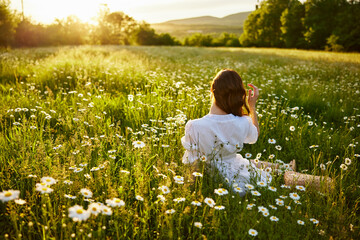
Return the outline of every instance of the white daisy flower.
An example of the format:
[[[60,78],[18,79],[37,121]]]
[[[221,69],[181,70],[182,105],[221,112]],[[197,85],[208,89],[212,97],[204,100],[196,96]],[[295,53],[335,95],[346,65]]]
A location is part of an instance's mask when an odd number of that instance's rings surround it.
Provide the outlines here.
[[[108,215],[112,215],[112,209],[109,207],[104,205],[102,206],[101,207],[102,214]]]
[[[86,221],[90,216],[90,212],[86,210],[84,210],[82,206],[76,205],[72,207],[68,208],[69,214],[68,216],[74,220],[72,221]]]
[[[173,199],[173,201],[177,203],[182,202],[184,202],[186,199],[182,197],[178,198]]]
[[[277,190],[278,189],[272,186],[268,186],[268,189],[271,191],[276,192]]]
[[[305,191],[307,189],[303,186],[299,185],[298,184],[295,188],[301,191]]]
[[[246,153],[245,156],[245,158],[251,158],[252,156],[252,154],[250,153]]]
[[[50,186],[56,183],[56,180],[54,178],[50,177],[42,177],[40,181],[43,183],[48,184],[46,185]]]
[[[159,189],[164,193],[162,194],[166,194],[170,193],[170,190],[167,186],[163,185],[164,186],[160,186]]]
[[[299,200],[300,198],[300,196],[296,193],[291,193],[289,194],[290,198],[292,198],[294,200]]]
[[[90,198],[94,195],[93,194],[89,189],[83,188],[80,190],[80,193],[86,198]]]
[[[267,183],[263,181],[258,181],[257,184],[258,186],[265,187],[267,186]]]
[[[225,209],[225,206],[220,205],[218,206],[214,206],[214,209],[218,210],[222,210]]]
[[[197,172],[193,172],[192,175],[196,177],[203,177],[203,175],[201,173]]]
[[[205,198],[204,201],[206,204],[212,208],[215,206],[215,201],[211,198]]]
[[[254,186],[250,184],[245,184],[245,187],[250,190],[254,189]]]
[[[236,187],[235,186],[234,191],[239,193],[244,191],[243,190],[241,187]]]
[[[74,199],[77,197],[70,194],[64,194],[65,197],[69,199]]]
[[[122,200],[118,198],[114,198],[112,199],[108,199],[106,200],[106,204],[112,207],[120,207],[125,206],[125,202]]]
[[[218,188],[220,189],[215,189],[214,192],[219,195],[221,196],[224,195],[228,194],[228,190],[227,190],[223,188]]]
[[[102,206],[98,203],[91,203],[88,207],[88,211],[92,214],[96,216],[100,213],[102,212]]]
[[[314,218],[310,218],[309,220],[314,224],[318,224],[320,222]]]
[[[165,214],[171,214],[175,213],[175,210],[173,209],[168,209],[170,210],[167,210],[166,209]]]
[[[5,190],[7,191],[0,192],[0,199],[2,202],[6,202],[12,200],[18,199],[19,197],[20,191],[18,190]]]
[[[301,220],[297,220],[297,223],[300,225],[304,225],[305,223],[305,222]]]
[[[135,141],[131,144],[136,148],[143,148],[145,145],[145,143],[141,141]]]
[[[276,142],[276,140],[274,139],[268,139],[268,143],[273,144],[277,143]]]
[[[251,194],[255,196],[261,196],[260,192],[253,190],[255,191],[251,191]]]
[[[195,206],[201,206],[201,202],[194,200],[196,201],[192,201],[191,204]]]
[[[25,200],[21,199],[15,199],[14,202],[19,205],[23,205],[27,203]]]
[[[203,227],[201,226],[203,226],[201,222],[194,222],[194,226],[200,229]]]
[[[253,236],[257,236],[258,234],[258,232],[254,229],[249,229],[248,234],[249,232],[249,235]]]
[[[294,126],[290,126],[290,131],[295,131],[295,127]]]
[[[140,201],[144,201],[144,198],[139,195],[138,195],[134,198],[136,198],[136,200]]]
[[[351,163],[351,159],[349,158],[345,158],[345,163],[346,165],[350,165]]]
[[[36,188],[36,191],[38,191],[42,194],[49,193],[53,192],[53,189],[52,189],[47,186],[38,185]]]

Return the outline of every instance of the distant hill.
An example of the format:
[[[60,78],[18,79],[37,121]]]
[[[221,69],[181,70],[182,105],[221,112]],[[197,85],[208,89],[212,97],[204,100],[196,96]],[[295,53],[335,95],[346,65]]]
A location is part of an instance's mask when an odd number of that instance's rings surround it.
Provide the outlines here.
[[[224,32],[234,33],[240,35],[242,32],[244,22],[251,11],[247,12],[241,12],[229,15],[221,18],[210,16],[205,16],[173,20],[167,21],[162,23],[152,24],[151,25],[156,31],[158,33],[168,33],[180,39],[198,32],[198,33],[209,34],[216,36]]]

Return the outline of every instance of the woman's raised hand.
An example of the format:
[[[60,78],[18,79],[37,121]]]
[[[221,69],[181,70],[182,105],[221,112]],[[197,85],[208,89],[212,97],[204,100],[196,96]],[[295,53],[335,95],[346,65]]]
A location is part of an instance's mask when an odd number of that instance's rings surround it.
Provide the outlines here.
[[[255,108],[256,102],[259,96],[259,89],[254,85],[250,83],[250,84],[247,85],[251,88],[253,89],[249,89],[248,102],[250,108]]]

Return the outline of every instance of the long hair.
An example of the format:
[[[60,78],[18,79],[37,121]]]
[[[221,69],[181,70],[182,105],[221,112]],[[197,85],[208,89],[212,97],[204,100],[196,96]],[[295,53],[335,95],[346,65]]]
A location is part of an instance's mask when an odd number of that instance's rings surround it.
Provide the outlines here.
[[[236,71],[229,69],[223,69],[217,74],[213,80],[211,87],[211,91],[213,94],[215,103],[217,106],[228,114],[232,114],[236,116],[241,116],[249,114],[250,112],[249,108],[246,101],[246,91],[242,79]]]

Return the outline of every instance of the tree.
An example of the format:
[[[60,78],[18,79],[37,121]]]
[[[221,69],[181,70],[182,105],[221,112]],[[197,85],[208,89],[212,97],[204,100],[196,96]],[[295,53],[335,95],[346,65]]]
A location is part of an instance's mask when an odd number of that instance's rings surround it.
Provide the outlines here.
[[[285,47],[292,48],[305,48],[306,44],[304,37],[305,28],[303,24],[305,13],[305,9],[304,5],[297,0],[290,0],[289,7],[284,10],[281,16],[281,31],[282,33],[281,38],[285,45]]]
[[[2,46],[6,47],[11,45],[14,36],[15,30],[14,16],[13,15],[10,10],[9,6],[10,2],[7,0],[0,0],[0,46]]]

